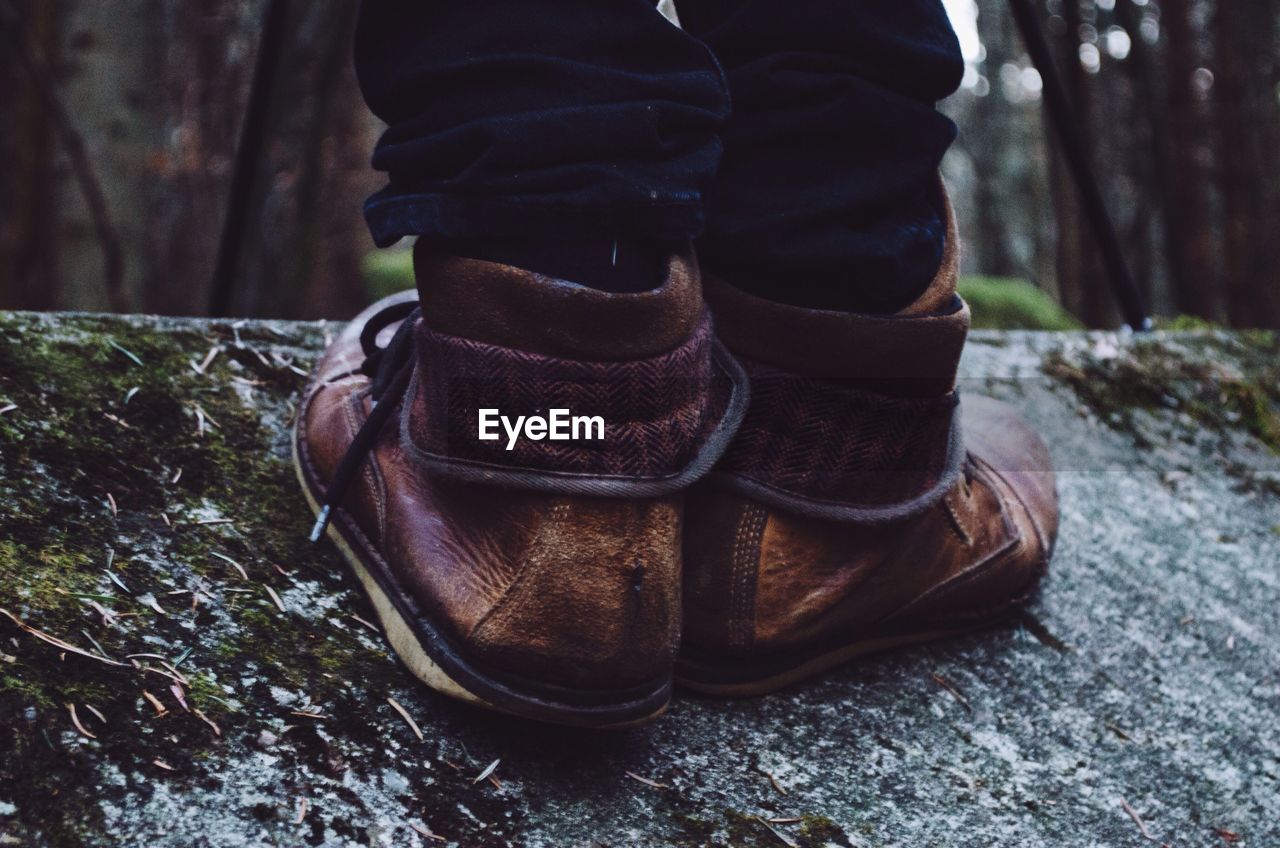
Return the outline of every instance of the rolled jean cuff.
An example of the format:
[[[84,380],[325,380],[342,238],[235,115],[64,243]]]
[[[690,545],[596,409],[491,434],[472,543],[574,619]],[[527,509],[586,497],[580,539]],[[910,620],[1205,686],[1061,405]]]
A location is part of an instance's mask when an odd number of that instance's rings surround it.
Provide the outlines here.
[[[370,197],[364,207],[365,218],[377,247],[386,247],[409,235],[451,238],[478,238],[489,237],[566,239],[609,238],[619,236],[673,240],[693,239],[701,233],[705,224],[701,194],[661,196],[630,202],[611,202],[603,204],[571,204],[456,195],[395,192],[388,188]]]

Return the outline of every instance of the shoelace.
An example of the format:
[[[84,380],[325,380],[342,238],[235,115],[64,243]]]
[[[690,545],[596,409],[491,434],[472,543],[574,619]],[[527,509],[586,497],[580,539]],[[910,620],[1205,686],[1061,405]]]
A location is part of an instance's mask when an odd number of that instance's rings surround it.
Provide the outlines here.
[[[365,357],[358,371],[373,378],[370,389],[372,410],[345,453],[322,500],[321,509],[310,535],[311,543],[318,542],[329,524],[333,508],[341,505],[346,492],[374,445],[382,429],[405,395],[413,369],[413,328],[421,311],[416,300],[390,306],[376,313],[362,328],[360,341]],[[398,321],[403,321],[385,348],[378,347],[377,339],[380,332]]]

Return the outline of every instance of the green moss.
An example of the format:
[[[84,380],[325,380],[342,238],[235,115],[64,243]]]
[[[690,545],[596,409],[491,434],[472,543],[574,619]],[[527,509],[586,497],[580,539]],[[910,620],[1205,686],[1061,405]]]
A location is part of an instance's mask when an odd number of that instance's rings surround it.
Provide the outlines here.
[[[0,784],[16,788],[4,798],[18,806],[18,825],[46,835],[46,845],[77,845],[101,817],[95,805],[126,790],[95,785],[96,766],[109,763],[124,774],[155,771],[155,758],[183,761],[193,771],[251,743],[262,726],[289,718],[289,707],[272,696],[275,690],[291,693],[332,716],[331,729],[373,744],[369,704],[404,679],[385,651],[357,638],[355,629],[307,608],[309,597],[343,594],[348,611],[373,616],[344,584],[336,554],[305,541],[311,517],[297,490],[283,433],[310,362],[289,362],[300,340],[218,324],[161,327],[97,317],[58,318],[57,332],[40,316],[0,315],[0,404],[17,407],[0,417],[0,606],[54,637],[119,660],[131,653],[160,654],[171,662],[184,654],[185,700],[221,726],[222,738],[180,705],[164,675],[67,654],[0,618],[0,632],[14,661],[0,663]],[[71,725],[66,703],[74,703],[99,738],[86,741]],[[293,599],[295,608],[281,614],[263,587]],[[205,374],[194,368],[214,345],[223,347]],[[160,717],[142,697],[143,689],[163,701],[169,712]],[[238,560],[250,576],[247,582],[211,550]],[[121,616],[107,624],[92,603]],[[99,708],[109,721],[101,724],[84,706]],[[127,592],[105,574],[109,556],[112,570]],[[230,519],[232,523],[199,524],[205,518]],[[74,792],[86,805],[65,801]]]
[[[728,833],[726,843],[731,846],[747,848],[752,846],[778,845],[778,840],[757,816],[745,814],[734,809],[727,809],[724,813]]]
[[[397,248],[373,251],[365,255],[362,261],[362,270],[366,289],[371,301],[414,287],[415,282],[413,268],[412,249]]]
[[[799,826],[799,834],[805,842],[815,845],[849,845],[847,833],[833,821],[827,817],[812,815],[805,815]]]
[[[1214,322],[1196,316],[1186,315],[1179,315],[1171,317],[1157,317],[1153,319],[1154,329],[1161,331],[1175,331],[1180,332],[1214,330],[1222,327]]]
[[[1042,291],[1022,280],[1003,278],[974,276],[962,278],[959,283],[959,293],[971,306],[974,328],[989,329],[1066,330],[1082,328],[1080,322]]]
[[[1071,387],[1088,407],[1108,425],[1132,434],[1141,446],[1149,443],[1137,421],[1137,411],[1161,411],[1185,415],[1198,426],[1214,432],[1244,431],[1274,452],[1280,453],[1280,355],[1280,336],[1266,332],[1234,344],[1230,350],[1220,347],[1227,342],[1206,337],[1193,359],[1180,347],[1154,339],[1142,339],[1115,356],[1099,357],[1092,355],[1069,358],[1060,354],[1047,357],[1043,367],[1046,373]]]

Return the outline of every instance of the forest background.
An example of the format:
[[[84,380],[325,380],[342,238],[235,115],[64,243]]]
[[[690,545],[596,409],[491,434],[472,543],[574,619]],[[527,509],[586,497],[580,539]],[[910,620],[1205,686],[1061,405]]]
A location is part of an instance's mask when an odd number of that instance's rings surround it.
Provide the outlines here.
[[[273,0],[0,0],[0,246],[0,309],[61,309],[344,319],[385,291],[411,284],[407,247],[376,252],[361,218],[361,203],[381,182],[368,163],[380,127],[361,101],[349,59],[355,0],[283,4]],[[1280,0],[1035,0],[1133,274],[1164,326],[1280,327]],[[964,85],[943,107],[962,128],[944,167],[963,226],[967,294],[980,325],[1015,327],[1115,327],[1120,321],[1093,237],[1043,109],[1043,79],[1032,65],[1005,0],[946,0],[967,59]],[[281,18],[280,60],[261,113],[260,146],[240,181],[244,214],[236,220],[237,249],[217,267],[257,61],[273,2]]]

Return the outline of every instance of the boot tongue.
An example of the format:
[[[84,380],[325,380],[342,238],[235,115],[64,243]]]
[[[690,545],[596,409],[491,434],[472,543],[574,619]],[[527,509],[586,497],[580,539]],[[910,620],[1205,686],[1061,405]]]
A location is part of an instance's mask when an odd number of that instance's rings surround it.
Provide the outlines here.
[[[621,361],[656,356],[675,349],[688,339],[697,327],[703,309],[697,269],[690,247],[670,258],[664,283],[652,291],[618,294],[604,292],[499,263],[440,254],[423,239],[415,248],[414,263],[425,323],[435,332],[546,356],[599,361]]]

